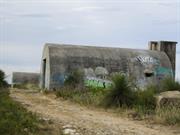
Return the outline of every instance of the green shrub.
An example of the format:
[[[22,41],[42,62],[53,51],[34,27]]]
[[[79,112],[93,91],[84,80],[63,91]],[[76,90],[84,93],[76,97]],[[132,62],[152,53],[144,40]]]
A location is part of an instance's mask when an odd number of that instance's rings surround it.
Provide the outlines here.
[[[87,89],[85,90],[89,90],[92,94],[97,95],[102,94],[103,96],[106,92],[107,94],[107,89],[105,89],[101,87],[96,87],[90,86],[85,88]]]
[[[174,80],[174,78],[170,77],[165,77],[167,78],[163,79],[160,85],[161,85],[161,92],[166,91],[180,90],[180,83],[179,82]]]
[[[157,91],[157,86],[151,85],[147,86],[144,90],[139,90],[134,93],[136,93],[135,96],[135,100],[134,102],[135,106],[141,106],[141,108],[143,108],[147,110],[154,110],[156,106],[156,103],[155,94]]]
[[[103,89],[90,87],[81,89],[75,89],[70,86],[66,86],[62,88],[57,91],[56,90],[56,95],[57,97],[61,97],[65,99],[68,99],[80,104],[89,105],[94,105],[96,106],[100,104],[102,100],[103,96],[104,98],[105,90]]]
[[[72,86],[74,88],[79,86],[77,85],[83,85],[84,81],[84,76],[83,72],[82,72],[79,70],[75,70],[69,74],[64,83],[66,86]]]
[[[8,84],[5,80],[5,74],[1,69],[0,72],[0,88],[8,87]]]
[[[74,89],[75,88],[73,88],[69,86],[65,86],[60,89],[56,91],[56,95],[57,97],[61,97],[65,99],[69,99],[73,97],[72,96],[76,93]]]
[[[112,78],[112,82],[113,82],[112,86],[107,94],[104,99],[103,102],[106,108],[107,107],[115,106],[118,107],[127,106],[129,107],[133,105],[134,97],[135,97],[134,94],[135,94],[133,90],[132,91],[131,83],[127,77],[127,76],[121,73],[117,74],[115,74]]]
[[[27,110],[23,108],[20,104],[14,101],[9,97],[9,93],[7,91],[1,90],[0,95],[0,134],[3,135],[27,135],[30,133],[36,133],[38,130],[38,121],[37,116],[31,113],[32,112],[27,112]]]

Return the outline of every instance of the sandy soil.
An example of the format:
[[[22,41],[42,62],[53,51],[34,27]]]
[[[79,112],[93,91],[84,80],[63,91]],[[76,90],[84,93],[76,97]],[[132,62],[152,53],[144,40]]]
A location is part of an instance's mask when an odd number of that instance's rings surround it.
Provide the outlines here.
[[[76,130],[77,134],[84,135],[180,135],[180,130],[178,127],[174,127],[166,126],[155,124],[148,124],[143,121],[137,121],[126,118],[121,116],[117,116],[117,114],[110,112],[108,112],[102,109],[90,108],[73,103],[72,102],[57,98],[56,97],[55,95],[51,94],[46,95],[38,92],[32,91],[23,90],[19,90],[15,89],[17,90],[11,90],[11,97],[22,104],[29,110],[38,114],[43,117],[43,118],[52,120],[55,127],[59,126],[61,130],[62,126],[68,126],[72,127]]]

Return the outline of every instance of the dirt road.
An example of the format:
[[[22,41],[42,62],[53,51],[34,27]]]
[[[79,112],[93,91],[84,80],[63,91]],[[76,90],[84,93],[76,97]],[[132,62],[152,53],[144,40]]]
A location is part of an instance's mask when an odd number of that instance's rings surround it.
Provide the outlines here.
[[[127,118],[124,118],[114,113],[108,112],[102,109],[90,109],[86,107],[75,104],[69,101],[65,101],[61,99],[54,97],[56,96],[51,94],[49,95],[44,95],[44,94],[32,91],[16,90],[11,90],[11,94],[10,94],[13,99],[20,102],[21,103],[29,110],[37,113],[43,117],[49,119],[51,119],[56,126],[65,126],[69,125],[77,130],[77,135],[110,135],[180,135],[180,129],[174,128],[167,126],[148,124],[142,121],[134,121]]]

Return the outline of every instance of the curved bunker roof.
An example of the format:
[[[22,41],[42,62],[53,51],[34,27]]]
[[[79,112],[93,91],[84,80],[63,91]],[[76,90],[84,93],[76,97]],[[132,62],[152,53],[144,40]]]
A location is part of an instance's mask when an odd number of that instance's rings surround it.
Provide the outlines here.
[[[168,57],[165,52],[156,51],[148,50],[133,49],[119,48],[101,47],[89,46],[85,46],[65,44],[49,44],[49,43],[45,45],[43,52],[41,71],[41,87],[49,89],[57,88],[62,86],[66,77],[67,77],[69,73],[76,69],[84,70],[86,78],[92,78],[107,79],[110,74],[117,72],[123,72],[135,79],[137,83],[141,86],[161,80],[164,76],[169,75],[173,75],[171,63]],[[95,70],[100,67],[105,69],[106,74],[100,76],[96,76]],[[95,73],[90,74],[90,71]]]

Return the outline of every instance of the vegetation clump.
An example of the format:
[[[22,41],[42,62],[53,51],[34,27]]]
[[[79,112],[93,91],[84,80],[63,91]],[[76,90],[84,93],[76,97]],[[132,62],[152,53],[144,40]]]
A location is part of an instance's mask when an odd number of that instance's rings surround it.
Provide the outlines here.
[[[83,72],[82,72],[79,70],[73,70],[75,71],[71,72],[65,80],[64,84],[67,86],[70,86],[74,88],[81,86],[83,86],[84,80],[84,76]]]
[[[21,134],[22,135],[26,135],[30,132],[31,133],[35,133],[38,129],[38,125],[37,127],[38,121],[37,117],[30,112],[26,112],[28,111],[21,106],[21,105],[14,101],[9,97],[9,92],[2,90],[1,89],[0,96],[0,134],[5,135],[17,135]]]
[[[131,88],[131,84],[129,80],[124,74],[120,73],[119,74],[115,74],[112,78],[112,81],[113,83],[105,97],[103,102],[106,107],[115,106],[117,107],[128,106],[128,107],[133,105],[134,100],[135,96],[135,91],[134,93],[132,86]]]
[[[160,92],[166,91],[170,91],[179,90],[180,92],[180,84],[177,80],[176,82],[175,79],[171,77],[166,77],[166,78],[162,80],[160,90]]]
[[[0,71],[0,88],[7,88],[8,86],[8,84],[5,80],[5,74],[1,69]]]
[[[23,89],[30,90],[39,90],[38,84],[37,84],[23,83],[21,84],[15,84],[14,83],[13,88]]]
[[[8,87],[8,85],[6,81],[3,79],[5,79],[5,75],[3,71],[1,69],[0,71],[0,135],[39,135],[44,134],[43,130],[40,127],[42,124],[45,128],[45,124],[47,127],[47,124],[43,122],[41,122],[37,115],[33,114],[32,112],[28,112],[21,104],[13,100],[9,95],[10,93],[7,87]]]
[[[61,97],[65,99],[69,99],[69,100],[73,101],[82,105],[90,105],[99,106],[101,103],[103,97],[104,99],[104,96],[105,92],[107,91],[101,88],[87,87],[86,89],[85,87],[82,89],[74,89],[71,87],[65,86],[63,87],[57,91],[56,90],[56,95],[57,97]]]

